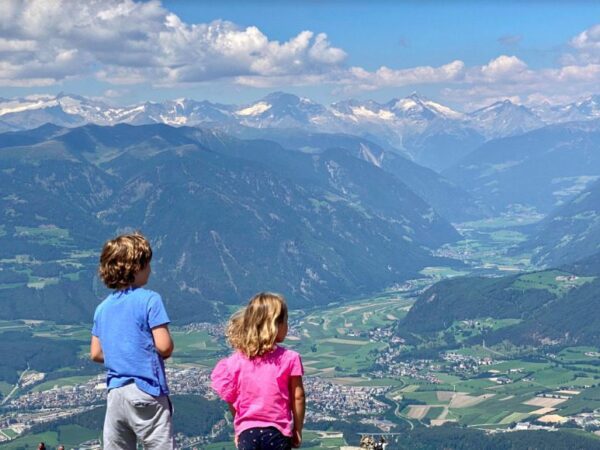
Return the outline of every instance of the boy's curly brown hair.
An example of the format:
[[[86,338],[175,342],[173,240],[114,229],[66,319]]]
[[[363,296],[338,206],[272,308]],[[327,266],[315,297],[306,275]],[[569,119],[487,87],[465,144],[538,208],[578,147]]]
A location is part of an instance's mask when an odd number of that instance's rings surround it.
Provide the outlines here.
[[[135,274],[146,267],[150,262],[152,258],[152,250],[149,242],[140,232],[122,235],[108,241],[104,244],[100,258],[98,273],[100,277],[108,288],[120,290],[128,287],[132,285],[135,278]]]

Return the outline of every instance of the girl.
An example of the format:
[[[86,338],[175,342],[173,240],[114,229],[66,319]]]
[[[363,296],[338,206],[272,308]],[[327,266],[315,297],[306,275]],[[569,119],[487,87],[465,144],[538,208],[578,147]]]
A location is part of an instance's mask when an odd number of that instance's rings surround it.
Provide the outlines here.
[[[301,446],[305,407],[305,399],[302,381],[303,369],[300,354],[276,344],[283,342],[288,330],[287,304],[282,296],[270,293],[259,293],[252,298],[246,307],[232,316],[227,327],[227,336],[230,344],[235,351],[232,355],[218,362],[211,376],[213,388],[223,400],[227,402],[234,419],[235,442],[239,450],[284,449],[297,448]]]

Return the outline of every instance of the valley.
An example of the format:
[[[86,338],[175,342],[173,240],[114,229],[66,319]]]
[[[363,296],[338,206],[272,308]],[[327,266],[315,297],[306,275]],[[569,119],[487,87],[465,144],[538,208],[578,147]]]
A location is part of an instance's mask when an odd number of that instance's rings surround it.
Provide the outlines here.
[[[450,322],[445,329],[434,332],[418,333],[404,329],[403,320],[425,290],[438,281],[468,275],[500,276],[534,270],[529,254],[511,252],[524,238],[518,227],[536,221],[535,215],[522,213],[455,225],[464,239],[436,250],[440,256],[458,259],[463,263],[461,267],[430,266],[422,270],[420,277],[393,286],[377,295],[345,302],[331,302],[317,309],[292,308],[290,318],[290,330],[285,345],[302,353],[306,373],[305,384],[309,397],[307,420],[306,447],[337,448],[363,432],[396,432],[407,437],[421,429],[442,430],[454,425],[476,430],[494,431],[547,429],[586,430],[590,440],[600,425],[600,348],[595,346],[565,346],[556,350],[551,346],[517,345],[508,341],[486,342],[486,335],[519,324],[523,319],[484,316]],[[34,320],[0,322],[0,333],[27,332],[30,339],[51,339],[57,345],[67,342],[78,347],[78,361],[51,370],[27,369],[13,382],[4,381],[0,386],[5,401],[0,414],[0,448],[16,449],[41,438],[51,443],[61,440],[73,445],[88,441],[91,449],[99,434],[104,398],[100,368],[86,361],[90,326]],[[208,323],[197,322],[172,326],[177,351],[168,364],[168,375],[177,406],[177,396],[191,396],[189,401],[209,402],[214,420],[209,424],[205,435],[195,435],[188,429],[177,435],[182,447],[230,448],[225,410],[209,389],[209,374],[216,361],[229,352],[223,336],[225,323],[217,321]],[[525,289],[561,292],[592,281],[593,277],[569,278],[569,273],[556,271],[537,279],[534,272],[521,278]],[[87,252],[73,252],[73,259],[90,257]],[[189,412],[182,411],[182,421],[188,421]],[[352,432],[339,427],[352,423]],[[32,264],[28,259],[20,259],[21,264]],[[332,425],[322,430],[318,428],[327,423]]]

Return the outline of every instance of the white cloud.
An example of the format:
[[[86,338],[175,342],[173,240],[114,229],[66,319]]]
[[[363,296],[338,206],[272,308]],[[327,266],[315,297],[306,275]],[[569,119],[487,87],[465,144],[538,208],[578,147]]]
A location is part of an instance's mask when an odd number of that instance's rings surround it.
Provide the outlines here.
[[[593,49],[600,49],[600,24],[595,25],[576,36],[570,42],[573,47],[580,50]]]
[[[526,72],[527,66],[525,63],[515,56],[501,55],[480,68],[481,75],[487,80],[493,82],[504,79],[510,79],[518,76]]]
[[[557,91],[562,96],[579,96],[581,92],[595,92],[600,81],[600,25],[591,26],[568,41],[569,50],[555,67],[533,69],[515,55],[500,55],[481,65],[468,66],[458,59],[438,66],[419,66],[399,69],[385,66],[372,70],[345,66],[347,52],[332,45],[326,34],[305,30],[284,41],[273,40],[255,26],[241,27],[231,22],[218,20],[208,23],[187,23],[163,6],[160,1],[110,0],[0,0],[0,86],[46,86],[74,78],[92,77],[116,85],[151,84],[164,87],[201,83],[222,80],[243,86],[268,87],[331,85],[345,92],[431,84],[439,85],[444,95],[458,103],[476,104],[485,100],[507,98],[532,100],[557,98]],[[515,46],[521,39],[521,35],[500,37],[500,43]]]
[[[398,87],[410,85],[444,83],[455,82],[461,79],[464,75],[464,70],[465,66],[462,61],[456,60],[438,67],[425,66],[421,66],[405,69],[393,69],[383,66],[378,69],[374,72],[370,72],[360,67],[352,67],[344,74],[337,74],[340,78],[340,82],[346,85],[351,89],[373,90],[385,87]]]
[[[241,28],[233,23],[219,20],[206,24],[187,24],[174,14],[166,10],[159,1],[139,2],[131,0],[91,0],[84,2],[69,0],[1,0],[0,5],[0,55],[5,56],[0,71],[0,79],[9,80],[17,76],[33,84],[39,79],[59,81],[68,77],[94,75],[103,80],[118,84],[131,84],[146,81],[164,84],[193,83],[231,77],[282,77],[295,75],[304,76],[323,73],[337,67],[346,57],[345,51],[331,46],[324,33],[316,35],[310,31],[304,31],[285,42],[272,41],[256,27]],[[75,57],[79,64],[72,64]]]

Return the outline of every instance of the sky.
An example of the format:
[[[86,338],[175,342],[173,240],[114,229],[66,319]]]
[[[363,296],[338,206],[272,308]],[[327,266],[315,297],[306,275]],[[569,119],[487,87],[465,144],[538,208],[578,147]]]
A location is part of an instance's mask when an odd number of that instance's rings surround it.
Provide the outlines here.
[[[249,104],[274,91],[290,92],[326,104],[350,98],[383,102],[415,92],[465,112],[505,98],[526,105],[570,103],[600,92],[600,2],[516,1],[488,2],[466,1],[353,1],[331,0],[227,1],[41,0],[1,0],[0,5],[0,97],[8,98],[64,92],[97,98],[113,104],[129,104],[185,97],[215,102]]]

